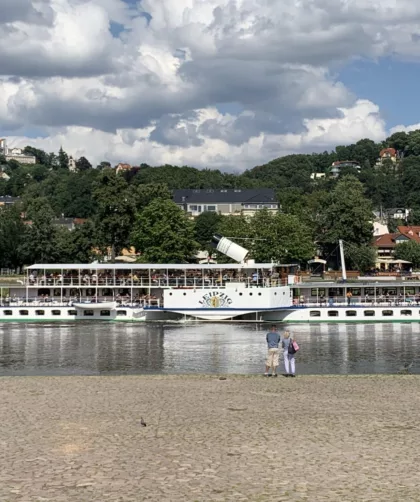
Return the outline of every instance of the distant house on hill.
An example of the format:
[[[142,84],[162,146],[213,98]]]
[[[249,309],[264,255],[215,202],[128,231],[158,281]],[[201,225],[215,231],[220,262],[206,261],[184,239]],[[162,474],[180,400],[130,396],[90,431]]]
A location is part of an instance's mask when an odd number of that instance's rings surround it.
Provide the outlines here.
[[[18,197],[6,196],[1,196],[0,199],[0,207],[3,206],[10,206],[20,201],[20,198]]]
[[[132,168],[133,167],[129,164],[125,163],[119,163],[116,168],[116,172],[119,173],[130,171]]]
[[[7,146],[7,142],[5,138],[1,138],[0,141],[0,154],[4,155],[6,161],[14,160],[22,164],[36,164],[36,157],[29,154],[25,154],[21,148],[10,148]]]
[[[337,161],[333,162],[333,163],[330,170],[330,175],[335,178],[337,178],[340,174],[342,169],[346,167],[348,167],[353,168],[360,172],[361,167],[357,161],[351,161],[345,160],[347,161]]]
[[[225,215],[241,215],[251,216],[259,210],[266,208],[271,212],[275,212],[279,210],[279,204],[275,197],[275,193],[273,189],[182,189],[173,191],[173,201],[186,212],[195,217],[204,212],[215,212]]]
[[[392,148],[385,148],[380,151],[378,160],[377,161],[376,165],[379,166],[383,165],[383,164],[385,160],[389,160],[394,164],[396,164],[398,157],[398,153],[396,149]]]

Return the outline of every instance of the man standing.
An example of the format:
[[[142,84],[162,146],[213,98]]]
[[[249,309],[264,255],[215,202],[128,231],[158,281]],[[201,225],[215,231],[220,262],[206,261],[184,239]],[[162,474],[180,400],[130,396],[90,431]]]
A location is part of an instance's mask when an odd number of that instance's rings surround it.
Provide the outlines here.
[[[265,372],[264,376],[268,377],[271,376],[269,372],[270,368],[272,368],[272,376],[277,378],[277,368],[279,364],[279,350],[280,336],[277,331],[276,326],[273,325],[270,332],[267,333],[266,338],[268,348],[268,352],[266,364]]]

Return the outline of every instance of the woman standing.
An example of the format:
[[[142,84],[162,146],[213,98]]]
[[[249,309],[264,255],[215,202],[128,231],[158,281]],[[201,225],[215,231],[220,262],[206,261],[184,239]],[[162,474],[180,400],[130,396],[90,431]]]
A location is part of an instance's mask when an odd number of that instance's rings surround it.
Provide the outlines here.
[[[282,345],[283,350],[284,348],[284,354],[285,376],[295,377],[295,352],[296,352],[293,348],[293,339],[288,331],[286,331],[283,336]]]

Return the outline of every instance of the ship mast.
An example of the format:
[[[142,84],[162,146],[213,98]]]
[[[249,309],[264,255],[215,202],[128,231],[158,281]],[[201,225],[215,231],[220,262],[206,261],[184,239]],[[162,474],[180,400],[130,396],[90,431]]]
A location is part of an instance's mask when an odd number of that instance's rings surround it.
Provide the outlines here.
[[[346,281],[347,279],[346,269],[344,253],[344,249],[343,240],[341,239],[339,240],[340,256],[342,272],[342,277],[343,281]]]

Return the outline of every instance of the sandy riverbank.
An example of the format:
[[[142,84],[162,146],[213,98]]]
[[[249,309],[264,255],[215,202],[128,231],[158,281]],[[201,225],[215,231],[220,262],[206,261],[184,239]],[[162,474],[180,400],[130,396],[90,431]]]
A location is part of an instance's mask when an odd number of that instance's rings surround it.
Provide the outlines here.
[[[419,501],[418,461],[420,457],[420,376],[299,377],[295,379],[228,376],[224,382],[215,377],[140,377],[17,377],[0,379],[0,498],[1,502],[180,501],[344,501]],[[139,425],[141,415],[148,427]]]

